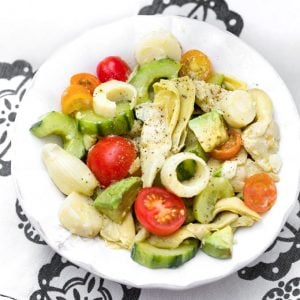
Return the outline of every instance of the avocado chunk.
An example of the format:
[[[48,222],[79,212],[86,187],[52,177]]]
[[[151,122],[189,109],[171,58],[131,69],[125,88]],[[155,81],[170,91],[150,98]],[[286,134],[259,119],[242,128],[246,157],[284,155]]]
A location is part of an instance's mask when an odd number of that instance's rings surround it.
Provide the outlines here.
[[[206,254],[214,257],[223,259],[232,257],[233,234],[232,228],[228,225],[222,229],[215,232],[206,236],[202,239],[202,249]]]
[[[85,155],[86,151],[84,146],[82,134],[78,131],[77,127],[76,120],[69,116],[60,112],[52,111],[43,116],[41,120],[31,126],[30,132],[37,137],[42,138],[51,135],[56,135],[61,137],[63,141],[63,148],[68,152],[76,157],[81,158]]]
[[[205,152],[211,152],[213,149],[227,141],[228,137],[226,128],[225,123],[221,114],[216,111],[211,111],[189,121],[189,128],[193,131],[197,138],[200,144]]]
[[[134,122],[134,118],[129,102],[125,101],[119,101],[116,106],[116,116],[112,118],[108,118],[97,115],[93,110],[80,111],[76,113],[75,117],[78,123],[79,130],[84,134],[105,136],[113,134],[118,135],[126,134],[130,131],[132,127]]]
[[[141,242],[135,243],[132,249],[131,254],[131,258],[138,263],[149,268],[155,269],[162,268],[175,268],[180,266],[195,256],[198,250],[199,246],[199,241],[195,239],[187,239],[180,244],[178,248],[172,249],[164,249],[156,247],[146,242]]]
[[[189,180],[190,179],[194,176],[196,169],[196,165],[195,161],[189,159],[184,161],[178,165],[177,170],[177,176],[179,181]],[[184,149],[184,152],[190,152],[195,154],[207,162],[208,158],[207,154],[206,154],[198,141],[195,141]]]
[[[228,179],[221,177],[212,177],[209,182],[205,189],[198,195],[194,198],[193,208],[194,216],[196,220],[203,224],[209,223],[213,218],[213,212],[217,201],[221,199],[234,196],[234,191]]]
[[[141,177],[130,177],[112,184],[103,191],[104,192],[99,193],[94,202],[94,207],[101,213],[102,213],[108,217],[113,221],[119,224],[121,224],[136,198],[138,192],[142,185]]]
[[[209,157],[208,156],[205,152],[201,146],[201,144],[197,141],[194,142],[186,147],[184,150],[186,152],[190,152],[195,154],[199,157],[201,158],[206,162],[207,162]]]
[[[137,90],[137,104],[141,104],[141,103],[150,101],[149,89],[152,84],[159,79],[162,78],[172,79],[177,77],[179,70],[181,66],[179,62],[173,60],[168,58],[164,58],[166,59],[155,60],[138,67],[130,78],[129,83],[133,85]]]

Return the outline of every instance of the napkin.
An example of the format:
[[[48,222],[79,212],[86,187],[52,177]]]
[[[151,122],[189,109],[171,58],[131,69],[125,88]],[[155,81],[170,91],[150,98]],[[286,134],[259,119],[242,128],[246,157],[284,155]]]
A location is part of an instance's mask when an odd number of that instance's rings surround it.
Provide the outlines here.
[[[29,87],[34,73],[45,60],[61,45],[75,38],[89,28],[128,16],[139,14],[153,14],[180,15],[208,22],[223,30],[227,30],[238,36],[261,53],[273,65],[290,89],[299,110],[300,106],[299,98],[300,92],[297,82],[300,75],[300,62],[298,55],[300,48],[300,20],[297,14],[300,8],[300,2],[296,0],[264,0],[241,1],[235,0],[181,0],[119,1],[115,0],[87,1],[43,1],[31,0],[23,1],[12,0],[2,3],[0,21],[0,189],[1,193],[0,228],[1,245],[0,250],[0,296],[6,299],[106,299],[230,299],[298,299],[300,294],[299,286],[300,282],[300,231],[299,227],[300,209],[298,202],[278,237],[265,253],[255,261],[231,276],[211,284],[184,291],[138,289],[116,283],[93,275],[65,260],[49,248],[29,222],[17,198],[11,172],[12,151],[11,146],[14,122],[24,94]]]

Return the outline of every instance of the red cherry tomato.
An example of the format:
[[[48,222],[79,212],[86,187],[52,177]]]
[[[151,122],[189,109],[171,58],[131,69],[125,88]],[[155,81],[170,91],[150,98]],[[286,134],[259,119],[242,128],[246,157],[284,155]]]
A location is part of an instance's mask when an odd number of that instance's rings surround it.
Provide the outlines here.
[[[102,139],[89,151],[87,159],[87,164],[88,166],[101,184],[106,187],[112,183],[112,182],[120,180],[126,177],[128,174],[129,169],[134,160],[136,155],[134,145],[130,141],[125,138],[118,136],[109,136]]]
[[[139,222],[151,233],[156,235],[163,236],[169,235],[173,233],[178,229],[179,229],[184,222],[186,218],[186,209],[184,203],[182,199],[162,188],[156,187],[152,187],[148,188],[143,188],[138,194],[134,207],[136,216]]]
[[[131,71],[127,63],[117,56],[109,56],[104,59],[98,64],[96,72],[100,82],[104,82],[115,79],[116,80],[122,81],[126,81]]]

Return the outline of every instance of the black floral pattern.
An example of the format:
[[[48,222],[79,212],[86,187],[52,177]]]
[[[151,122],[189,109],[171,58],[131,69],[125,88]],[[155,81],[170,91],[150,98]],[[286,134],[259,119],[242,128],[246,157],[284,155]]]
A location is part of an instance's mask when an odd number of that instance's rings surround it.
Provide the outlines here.
[[[28,219],[24,213],[22,208],[19,203],[18,199],[17,198],[15,205],[17,216],[19,217],[20,221],[19,225],[18,223],[18,228],[24,231],[25,237],[32,242],[36,243],[37,244],[46,245],[46,244],[35,229],[31,224]]]
[[[10,134],[9,135],[11,124],[16,120],[16,114],[20,104],[34,74],[31,65],[27,62],[23,60],[17,60],[11,64],[7,63],[0,63],[0,79],[7,79],[7,88],[0,90],[0,176],[9,176],[11,173],[11,161],[9,158],[9,151],[11,147]]]
[[[270,300],[274,299],[279,300],[293,300],[291,299],[299,300],[300,298],[300,277],[297,277],[290,280],[286,283],[283,281],[278,282],[278,287],[276,287],[267,292],[263,297],[262,300]]]
[[[279,252],[277,246],[285,244],[287,249],[285,252],[281,252],[278,256],[274,261],[268,263],[261,261],[257,263],[253,266],[249,266],[242,269],[238,272],[239,277],[243,279],[249,280],[253,280],[259,277],[272,281],[276,281],[284,277],[289,271],[291,267],[294,263],[300,259],[300,227],[297,228],[288,221],[285,225],[281,232],[274,242],[266,251],[264,255],[260,259],[270,255],[271,251]],[[299,225],[300,213],[299,206],[295,217],[296,221],[295,223]],[[300,196],[298,199],[298,206],[300,203]]]
[[[141,289],[130,287],[127,286],[122,284],[121,286],[123,291],[123,293],[122,300],[138,300],[140,296],[141,292]]]
[[[106,281],[102,278],[95,276],[88,272],[86,272],[75,265],[65,260],[57,254],[55,254],[49,263],[43,266],[39,271],[38,278],[39,289],[37,290],[30,296],[30,300],[50,300],[54,299],[61,300],[68,299],[81,300],[110,300],[114,299],[112,295],[119,286],[119,297],[123,300],[137,300],[140,295],[140,289],[133,288]],[[112,284],[114,285],[114,289],[109,290],[107,285]],[[75,273],[77,275],[73,277]]]
[[[215,14],[215,19],[222,21],[228,31],[238,36],[239,36],[243,28],[243,20],[239,14],[230,10],[229,9],[227,3],[223,0],[157,0],[153,0],[152,4],[148,6],[142,8],[138,13],[142,15],[167,14],[169,10],[171,14],[175,14],[205,21],[210,22],[209,13],[212,12]]]

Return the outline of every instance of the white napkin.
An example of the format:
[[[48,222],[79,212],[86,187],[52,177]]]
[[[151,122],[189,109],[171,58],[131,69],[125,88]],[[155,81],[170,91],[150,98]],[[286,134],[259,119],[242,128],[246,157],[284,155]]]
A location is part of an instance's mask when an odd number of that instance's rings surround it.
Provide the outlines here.
[[[0,187],[1,194],[0,227],[1,246],[0,251],[0,297],[18,299],[164,299],[262,299],[266,300],[278,297],[285,299],[298,299],[300,291],[297,287],[300,280],[299,202],[280,235],[271,249],[248,267],[220,281],[186,291],[144,290],[135,289],[95,277],[66,261],[46,246],[31,226],[18,203],[10,172],[9,162],[12,156],[10,145],[15,114],[22,98],[23,92],[29,86],[34,71],[62,44],[74,38],[91,27],[137,13],[150,14],[162,13],[188,16],[192,18],[202,19],[225,30],[226,26],[269,60],[285,81],[296,100],[300,97],[300,90],[296,82],[300,77],[300,20],[297,15],[300,9],[300,2],[296,0],[267,0],[263,1],[215,0],[156,0],[142,1],[135,0],[45,1],[31,0],[23,1],[11,0],[2,3],[0,15]],[[15,60],[24,60],[14,64]],[[299,109],[300,102],[296,102]]]

